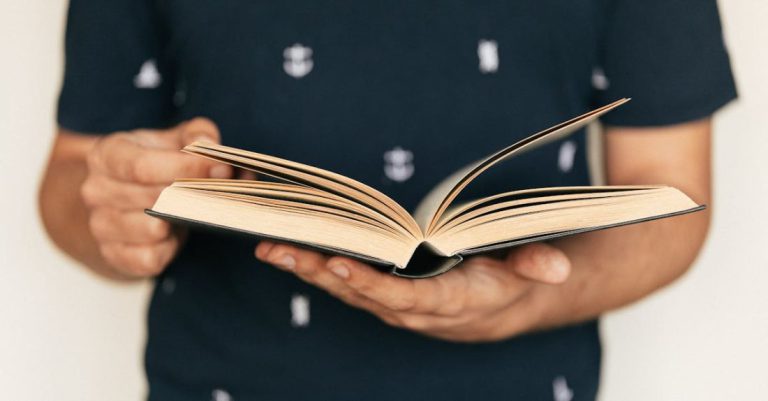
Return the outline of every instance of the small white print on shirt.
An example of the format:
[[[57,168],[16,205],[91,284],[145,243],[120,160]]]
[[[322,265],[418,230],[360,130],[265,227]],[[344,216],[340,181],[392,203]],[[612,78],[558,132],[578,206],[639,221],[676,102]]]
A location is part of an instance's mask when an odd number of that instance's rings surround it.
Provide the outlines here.
[[[162,77],[158,70],[156,63],[154,59],[147,60],[141,65],[139,73],[134,78],[134,87],[141,89],[153,89],[159,87],[162,82]]]
[[[314,64],[312,58],[313,50],[299,43],[298,43],[286,48],[283,53],[285,61],[284,61],[283,66],[284,70],[288,75],[298,79],[304,77],[312,71]]]
[[[477,53],[479,60],[479,70],[485,74],[498,72],[497,71],[499,67],[498,45],[495,40],[482,39],[478,43]]]
[[[308,296],[301,294],[293,294],[290,305],[291,315],[291,323],[293,327],[305,327],[309,325],[310,319],[310,304]]]
[[[572,401],[574,394],[571,388],[569,388],[568,384],[564,376],[558,376],[552,381],[553,397],[553,401]]]
[[[415,169],[413,162],[413,153],[398,146],[384,153],[383,157],[385,162],[384,169],[385,175],[391,180],[397,182],[404,182],[413,176]]]

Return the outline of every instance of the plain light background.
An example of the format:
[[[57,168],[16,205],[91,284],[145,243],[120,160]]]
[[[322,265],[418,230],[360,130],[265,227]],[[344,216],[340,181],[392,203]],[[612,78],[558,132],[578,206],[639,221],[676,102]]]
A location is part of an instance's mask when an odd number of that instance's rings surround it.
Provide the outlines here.
[[[119,285],[99,280],[56,250],[45,236],[36,211],[36,190],[54,130],[54,106],[62,71],[62,37],[66,2],[62,0],[13,1],[0,0],[0,167],[3,177],[0,202],[0,392],[5,400],[141,400],[146,390],[142,368],[145,314],[149,285]],[[768,138],[766,118],[768,111],[768,4],[763,0],[720,1],[726,37],[739,86],[740,99],[716,117],[714,223],[706,248],[692,271],[676,284],[637,304],[606,316],[603,321],[605,352],[601,400],[747,400],[768,399],[768,237],[768,207]]]

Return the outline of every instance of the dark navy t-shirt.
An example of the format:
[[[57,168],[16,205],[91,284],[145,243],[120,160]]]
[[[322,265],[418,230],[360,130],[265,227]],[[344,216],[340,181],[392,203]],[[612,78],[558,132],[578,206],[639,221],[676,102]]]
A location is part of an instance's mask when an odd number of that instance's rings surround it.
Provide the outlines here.
[[[208,116],[220,126],[224,144],[275,155],[339,172],[378,188],[412,211],[437,182],[468,163],[534,132],[624,96],[634,100],[603,118],[603,123],[625,126],[667,125],[705,117],[736,96],[714,0],[603,0],[565,1],[545,0],[419,1],[73,0],[70,7],[66,41],[66,67],[57,120],[62,127],[85,133],[102,134],[141,127],[165,127],[196,116]],[[598,388],[601,352],[596,321],[486,344],[453,344],[395,328],[253,258],[254,240],[193,232],[179,255],[158,279],[150,307],[146,365],[151,400],[553,400],[593,400]],[[525,187],[590,184],[583,131],[498,166],[469,189],[474,196]]]

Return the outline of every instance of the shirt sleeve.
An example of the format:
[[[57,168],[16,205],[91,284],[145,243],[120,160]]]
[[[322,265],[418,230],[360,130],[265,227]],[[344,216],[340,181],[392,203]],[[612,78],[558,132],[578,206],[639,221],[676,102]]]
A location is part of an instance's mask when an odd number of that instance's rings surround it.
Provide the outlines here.
[[[160,18],[152,0],[71,0],[68,11],[65,41],[65,67],[63,83],[58,102],[57,121],[60,127],[83,133],[100,134],[143,127],[156,128],[170,125],[174,109],[173,102],[174,80],[165,48],[166,41],[159,23]]]
[[[608,5],[599,66],[593,73],[596,105],[606,104],[623,97],[633,98],[628,104],[606,115],[602,120],[605,124],[619,126],[654,126],[675,124],[707,117],[737,96],[727,51],[724,43],[716,0],[613,0]]]

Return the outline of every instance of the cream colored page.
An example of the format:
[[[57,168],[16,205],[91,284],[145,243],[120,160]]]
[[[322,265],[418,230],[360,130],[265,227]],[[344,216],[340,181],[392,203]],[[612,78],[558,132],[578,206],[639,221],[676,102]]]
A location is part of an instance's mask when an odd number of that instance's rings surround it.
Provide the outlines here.
[[[346,251],[392,263],[401,268],[406,265],[413,251],[418,244],[416,240],[393,234],[360,222],[349,219],[336,218],[326,214],[321,214],[283,207],[253,204],[248,202],[222,199],[185,188],[169,187],[164,190],[152,208],[153,211],[205,223],[213,224],[237,230],[308,244]]]
[[[435,212],[445,197],[455,185],[475,167],[480,162],[476,162],[462,168],[443,180],[429,192],[425,198],[420,203],[413,214],[415,220],[424,233],[425,232]]]
[[[529,151],[543,145],[560,139],[580,129],[605,113],[629,101],[629,99],[622,99],[530,136],[475,163],[463,169],[458,173],[451,176],[438,185],[435,190],[427,196],[418,211],[417,221],[428,236],[431,232],[440,216],[460,193],[472,180],[497,163],[515,155]]]
[[[263,174],[270,175],[279,179],[294,182],[298,178],[300,183],[315,186],[321,189],[339,190],[346,193],[367,206],[372,207],[399,222],[414,236],[421,237],[421,232],[412,217],[403,207],[383,193],[367,185],[346,176],[316,167],[260,153],[204,142],[196,142],[185,147],[184,151],[206,157],[212,157],[216,160],[248,169],[252,169]],[[258,169],[267,169],[262,172]]]
[[[398,204],[382,193],[366,185],[347,177],[325,170],[275,157],[224,146],[200,142],[196,142],[185,147],[183,151],[271,176],[281,180],[301,185],[307,185],[323,190],[342,193],[351,199],[382,214],[382,216],[400,224],[407,230],[410,236],[421,238],[421,231],[411,216]]]
[[[511,215],[503,216],[503,212],[493,215],[489,215],[454,228],[431,238],[430,243],[442,252],[449,254],[459,253],[465,250],[527,237],[630,222],[662,216],[669,214],[695,210],[699,206],[678,189],[665,187],[654,193],[627,196],[616,199],[596,199],[585,201],[574,201],[566,202],[559,208],[553,208],[549,205],[538,206],[530,208],[526,211],[518,211]]]

